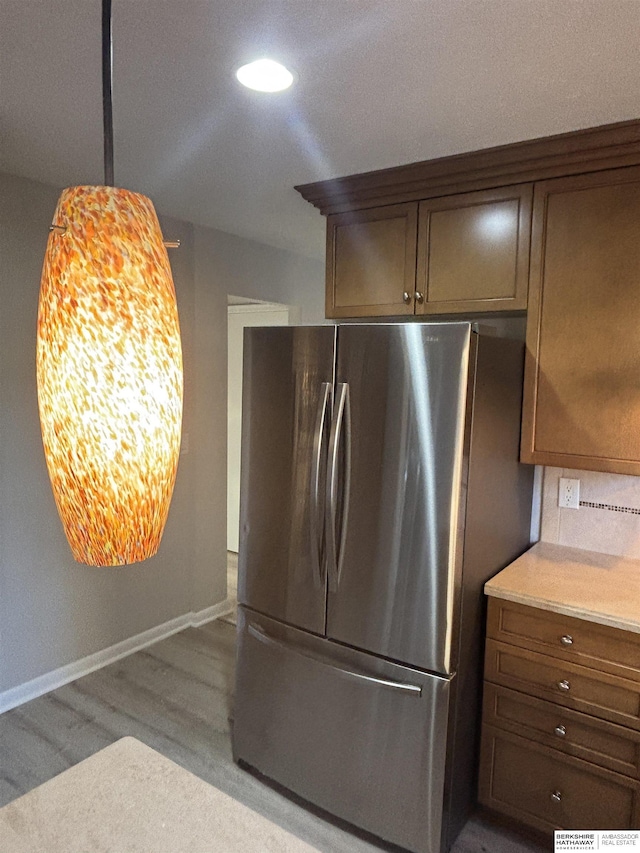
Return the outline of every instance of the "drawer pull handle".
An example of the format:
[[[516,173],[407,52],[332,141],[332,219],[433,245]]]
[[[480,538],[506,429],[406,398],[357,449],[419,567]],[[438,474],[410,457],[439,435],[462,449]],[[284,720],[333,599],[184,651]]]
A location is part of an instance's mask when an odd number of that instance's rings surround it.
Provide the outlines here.
[[[566,646],[571,646],[573,643],[573,637],[570,635],[566,634],[561,637],[561,643]]]
[[[559,682],[558,681],[558,685],[559,689],[566,692],[570,690],[570,683],[565,679]]]
[[[557,803],[561,802],[562,799],[562,795],[560,791],[557,790],[552,793],[550,797],[552,801]]]
[[[566,729],[564,725],[560,725],[556,726],[554,731],[556,735],[557,736],[561,738],[565,737],[566,735]]]
[[[410,293],[404,290],[403,295],[403,302],[406,304],[410,304],[412,298]]]
[[[417,291],[416,291],[414,295],[415,295],[415,299],[416,303],[421,304],[424,302],[424,296],[421,292]]]

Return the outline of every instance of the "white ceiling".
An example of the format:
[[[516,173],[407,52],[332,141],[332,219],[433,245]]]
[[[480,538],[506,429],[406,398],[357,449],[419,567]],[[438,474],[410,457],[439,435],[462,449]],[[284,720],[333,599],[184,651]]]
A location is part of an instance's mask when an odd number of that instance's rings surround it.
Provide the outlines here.
[[[292,189],[299,184],[640,116],[640,0],[113,0],[115,183],[150,195],[159,211],[312,256],[323,256],[324,219]],[[0,170],[61,185],[102,182],[102,135],[100,45],[100,0],[0,0]],[[235,67],[265,54],[284,62],[298,76],[295,86],[285,94],[262,94],[243,89],[234,78]]]

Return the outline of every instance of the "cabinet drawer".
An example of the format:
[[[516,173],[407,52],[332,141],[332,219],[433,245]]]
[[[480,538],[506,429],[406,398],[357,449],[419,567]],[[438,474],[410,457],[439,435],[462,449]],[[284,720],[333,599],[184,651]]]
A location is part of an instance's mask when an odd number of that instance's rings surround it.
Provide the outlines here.
[[[544,653],[562,659],[640,681],[640,635],[622,630],[516,603],[489,597],[487,635],[494,639]]]
[[[636,731],[506,688],[486,683],[484,692],[483,713],[483,722],[517,734],[563,752],[636,779],[640,779],[640,732]]]
[[[555,829],[627,829],[640,828],[640,782],[591,765],[578,759],[563,755],[513,734],[501,731],[490,726],[483,726],[482,739],[479,799],[485,806],[510,816],[535,828],[548,831]]]
[[[601,673],[570,662],[556,660],[552,657],[488,639],[486,646],[485,663],[485,677],[489,681],[546,699],[580,711],[640,730],[640,683],[606,673]]]

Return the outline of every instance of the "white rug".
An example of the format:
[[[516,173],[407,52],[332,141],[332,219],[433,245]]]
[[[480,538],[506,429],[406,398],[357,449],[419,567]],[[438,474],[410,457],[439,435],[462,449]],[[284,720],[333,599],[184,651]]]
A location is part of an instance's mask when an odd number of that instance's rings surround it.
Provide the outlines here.
[[[315,849],[132,737],[125,737],[9,804],[0,810],[0,853],[314,853]]]

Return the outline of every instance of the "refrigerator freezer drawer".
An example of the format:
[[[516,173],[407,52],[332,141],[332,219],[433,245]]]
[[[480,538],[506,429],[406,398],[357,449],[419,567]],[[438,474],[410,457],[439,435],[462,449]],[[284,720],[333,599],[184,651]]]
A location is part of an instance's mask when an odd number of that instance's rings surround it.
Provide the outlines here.
[[[234,756],[318,806],[386,840],[418,853],[439,853],[441,845],[447,719],[451,682],[446,678],[430,675],[337,645],[240,608],[237,695],[243,697],[236,709],[233,733]]]

